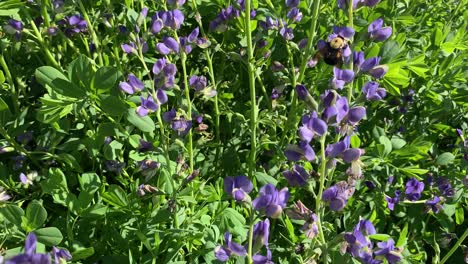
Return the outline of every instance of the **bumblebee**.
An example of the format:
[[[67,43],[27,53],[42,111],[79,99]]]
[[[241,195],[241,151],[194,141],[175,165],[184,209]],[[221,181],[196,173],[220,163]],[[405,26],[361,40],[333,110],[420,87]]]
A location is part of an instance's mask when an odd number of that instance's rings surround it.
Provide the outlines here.
[[[327,64],[339,67],[341,67],[343,63],[343,51],[348,46],[347,42],[343,37],[337,36],[328,42],[320,41],[318,45],[318,51],[314,59],[318,61],[322,57]]]

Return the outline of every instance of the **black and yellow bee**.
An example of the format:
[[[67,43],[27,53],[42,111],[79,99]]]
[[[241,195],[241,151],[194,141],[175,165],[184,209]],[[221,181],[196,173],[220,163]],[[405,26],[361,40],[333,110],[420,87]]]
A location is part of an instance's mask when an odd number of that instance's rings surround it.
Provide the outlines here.
[[[334,66],[341,67],[343,63],[343,50],[348,46],[347,42],[343,37],[338,36],[327,42],[323,41],[318,44],[318,51],[314,59],[318,61],[321,58],[323,58],[325,63],[329,64]]]

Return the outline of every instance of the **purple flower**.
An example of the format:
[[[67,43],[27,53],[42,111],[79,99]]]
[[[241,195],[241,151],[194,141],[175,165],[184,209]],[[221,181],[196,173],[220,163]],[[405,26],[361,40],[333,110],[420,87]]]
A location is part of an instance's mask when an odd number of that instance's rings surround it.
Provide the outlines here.
[[[157,60],[152,69],[152,71],[155,75],[154,84],[155,82],[155,87],[165,89],[170,88],[174,86],[175,76],[177,70],[175,65],[170,63],[167,63],[165,59],[163,58]]]
[[[184,136],[188,133],[192,126],[192,122],[191,120],[187,120],[183,117],[179,117],[179,118],[172,120],[171,127],[174,131],[176,131],[179,136]]]
[[[350,140],[349,136],[346,136],[343,140],[333,144],[328,145],[326,148],[325,153],[327,157],[332,158],[338,157],[340,155],[347,149],[349,148],[350,144]]]
[[[64,249],[60,249],[54,246],[53,246],[52,250],[54,257],[54,264],[58,264],[62,263],[72,259],[72,257],[68,250]]]
[[[443,177],[439,177],[436,182],[439,190],[440,191],[442,196],[449,197],[450,197],[454,196],[455,192],[447,178]]]
[[[151,151],[154,147],[152,142],[146,141],[145,140],[140,138],[139,143],[139,145],[137,151],[141,153],[142,152],[146,152]]]
[[[380,59],[380,57],[371,57],[373,58],[366,59],[360,66],[361,71],[366,72],[367,72],[371,69],[378,65],[379,65]]]
[[[266,221],[261,221],[255,224],[253,228],[253,252],[256,252],[260,250],[263,245],[265,245],[268,249],[269,231],[270,223],[269,219],[264,220]]]
[[[293,29],[286,26],[288,25],[284,24],[283,28],[282,26],[279,32],[282,37],[286,40],[292,40],[294,38]]]
[[[37,179],[38,174],[37,171],[33,171],[27,174],[27,175],[23,173],[20,173],[19,177],[22,184],[25,185],[32,185],[36,177]]]
[[[375,255],[379,256],[382,255],[387,259],[388,263],[392,264],[398,262],[402,259],[401,258],[400,254],[395,251],[394,243],[395,243],[393,239],[391,238],[384,242],[378,242],[377,245],[380,249],[375,251]]]
[[[316,155],[314,151],[307,141],[302,141],[297,145],[288,145],[285,150],[284,153],[288,160],[293,161],[297,161],[303,158],[304,158],[309,161],[310,161],[314,160]]]
[[[79,14],[75,15],[72,15],[69,19],[68,21],[70,26],[73,26],[77,28],[82,32],[86,30],[87,26],[87,21]]]
[[[344,85],[347,83],[351,82],[354,78],[354,72],[351,70],[343,69],[337,68],[339,67],[334,67],[334,77],[331,81],[331,86],[335,89],[343,89]]]
[[[323,192],[321,199],[330,203],[330,209],[334,211],[339,211],[343,209],[346,205],[348,199],[353,195],[354,191],[354,187],[349,185],[345,181],[341,181],[332,186]]]
[[[354,51],[353,54],[353,68],[355,72],[359,72],[361,70],[361,66],[364,62],[365,60],[364,56],[364,52],[360,52]]]
[[[5,31],[10,34],[14,34],[23,30],[23,24],[21,21],[13,19],[9,19],[8,22],[8,24],[4,26]]]
[[[267,217],[278,218],[281,214],[289,198],[289,192],[287,187],[286,187],[278,191],[273,184],[267,184],[260,189],[259,195],[252,203],[253,207],[258,211],[265,213]]]
[[[285,69],[284,65],[283,65],[278,61],[273,61],[271,65],[271,67],[270,67],[273,72],[277,72],[281,71]],[[297,90],[297,87],[296,88]]]
[[[252,190],[253,189],[253,185],[251,181],[245,176],[243,175],[239,175],[241,176],[231,177],[226,177],[224,180],[224,191],[229,194],[237,201],[247,201],[251,199],[248,195]]]
[[[380,88],[378,83],[373,81],[369,81],[364,85],[362,89],[362,93],[365,95],[367,100],[375,101],[382,100],[386,95],[386,91],[384,88]]]
[[[383,20],[384,19],[380,18],[371,23],[368,28],[368,33],[370,38],[375,40],[376,41],[383,41],[387,39],[391,36],[392,32],[392,28],[390,27],[383,27]]]
[[[278,19],[275,19],[271,17],[267,16],[265,21],[261,21],[259,22],[261,27],[265,30],[269,30],[278,28],[279,24],[279,23]]]
[[[122,44],[121,46],[123,51],[127,54],[133,53],[136,54],[137,52],[136,45],[133,43],[129,43],[131,44]]]
[[[330,41],[337,37],[340,37],[346,40],[350,40],[354,35],[355,34],[355,30],[353,28],[349,27],[342,27],[334,26],[333,28],[333,32],[332,34],[328,36],[327,40]]]
[[[303,125],[299,128],[298,132],[299,136],[303,141],[310,142],[314,136],[319,135],[317,136],[321,136],[324,135],[327,131],[327,127],[328,129],[326,122],[321,119],[317,117],[317,113],[314,111],[310,116],[304,115],[301,120]]]
[[[379,65],[369,70],[369,74],[373,77],[377,79],[379,79],[383,78],[388,71],[388,66],[386,65]]]
[[[205,76],[200,76],[194,75],[190,77],[189,81],[189,85],[195,89],[196,91],[200,91],[204,89],[207,85],[207,80]]]
[[[175,10],[167,11],[161,11],[157,13],[156,17],[161,19],[162,20],[164,25],[175,30],[179,29],[182,24],[184,20],[184,16],[182,12],[180,10],[176,9]]]
[[[394,191],[395,197],[392,198],[388,196],[385,196],[385,198],[387,202],[387,206],[391,212],[392,211],[393,211],[395,206],[400,200],[400,193],[402,193],[398,190]]]
[[[424,183],[417,180],[418,179],[412,178],[406,182],[406,186],[405,193],[408,200],[413,201],[420,199],[422,191],[424,190]]]
[[[173,107],[171,110],[164,113],[163,114],[163,119],[164,121],[169,123],[170,122],[176,118],[177,114],[176,110]]]
[[[224,247],[219,245],[214,249],[215,253],[215,257],[220,261],[222,262],[226,262],[232,254],[239,256],[246,256],[247,253],[245,248],[242,246],[232,241],[232,235],[228,232],[227,231],[224,235],[225,241],[225,246]]]
[[[291,186],[304,186],[307,182],[308,178],[310,178],[310,176],[302,166],[298,165],[294,165],[292,170],[287,170],[282,173],[283,175]]]
[[[37,241],[36,236],[35,234],[31,232],[27,237],[25,242],[24,253],[13,257],[5,262],[5,264],[20,264],[24,263],[45,264],[49,264],[50,262],[50,258],[49,254],[42,254],[36,253],[36,245]]]
[[[293,7],[287,14],[288,15],[286,16],[294,22],[298,22],[302,20],[303,14],[301,13],[297,7]]]
[[[441,199],[437,196],[433,196],[435,197],[431,200],[426,201],[425,206],[426,204],[426,210],[427,212],[431,211],[437,214],[442,208],[443,208],[441,204],[440,205]]]
[[[130,73],[127,77],[127,82],[120,82],[119,87],[121,88],[120,89],[129,94],[133,94],[136,92],[141,91],[144,87],[144,85],[142,81],[138,79],[135,75],[131,74]]]
[[[368,260],[364,263],[376,263],[372,261],[372,244],[368,236],[376,233],[375,226],[374,228],[373,223],[368,220],[361,219],[355,227],[352,233],[345,233],[344,237],[347,244],[347,252],[351,254],[354,257],[358,257],[363,260]]]
[[[286,6],[289,8],[293,7],[297,7],[299,5],[300,1],[301,0],[286,0]]]
[[[11,199],[11,196],[7,194],[7,192],[3,189],[4,188],[0,186],[0,202],[3,202],[8,200]]]
[[[272,255],[271,250],[267,248],[267,255],[265,256],[259,254],[255,254],[252,258],[253,262],[253,264],[274,264],[274,262],[272,262]]]
[[[114,160],[106,160],[105,163],[106,170],[110,172],[113,172],[119,175],[123,172],[122,171],[126,164],[125,162],[121,162]]]
[[[151,95],[148,95],[146,99],[142,96],[140,96],[141,105],[137,107],[136,111],[138,115],[142,117],[148,115],[148,113],[150,113],[156,111],[159,107],[160,106],[156,103]]]

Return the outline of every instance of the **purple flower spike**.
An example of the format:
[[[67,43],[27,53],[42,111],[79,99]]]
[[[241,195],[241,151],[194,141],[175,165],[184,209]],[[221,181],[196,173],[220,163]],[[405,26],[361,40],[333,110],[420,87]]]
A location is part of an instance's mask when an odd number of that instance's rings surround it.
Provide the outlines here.
[[[258,211],[265,213],[267,217],[278,218],[281,214],[288,200],[290,195],[288,189],[286,187],[278,191],[273,184],[267,184],[260,189],[259,195],[252,203],[253,207]]]
[[[5,262],[5,264],[31,263],[38,264],[49,264],[50,262],[50,258],[49,254],[42,254],[36,253],[36,246],[37,242],[36,236],[35,234],[31,232],[27,237],[25,243],[25,249],[24,253],[13,257]]]
[[[387,202],[387,206],[391,212],[392,211],[393,211],[395,206],[400,200],[400,191],[397,190],[394,192],[395,196],[394,198],[388,197],[390,196],[385,196],[385,198]]]
[[[377,245],[379,249],[374,252],[376,256],[380,256],[382,255],[387,259],[388,263],[392,264],[398,262],[402,259],[401,258],[400,254],[395,251],[394,240],[391,238],[386,241],[382,242],[378,242]]]
[[[252,190],[253,189],[253,185],[251,181],[245,176],[243,175],[239,175],[241,176],[233,177],[226,177],[224,181],[224,191],[229,194],[237,201],[247,201],[251,199],[248,195]]]
[[[371,23],[368,28],[368,33],[370,38],[374,39],[376,41],[384,41],[389,38],[392,34],[392,28],[390,27],[383,27],[383,20],[384,19],[380,18]]]
[[[406,186],[405,193],[408,200],[413,201],[419,200],[421,196],[421,194],[424,189],[424,184],[423,182],[419,182],[417,179],[413,178],[412,178],[407,181]]]
[[[154,100],[151,95],[148,95],[147,99],[143,98],[145,97],[140,96],[141,104],[141,105],[137,107],[136,111],[138,115],[142,117],[148,115],[148,113],[156,111],[159,107],[158,104],[155,103]]]
[[[297,7],[293,7],[287,14],[287,17],[293,21],[294,22],[298,22],[302,20],[303,15],[299,10]]]
[[[322,196],[322,200],[328,201],[330,205],[330,209],[334,211],[339,211],[343,209],[346,205],[348,199],[353,195],[354,191],[354,187],[349,185],[345,182],[341,181],[332,186],[323,192]]]
[[[302,166],[298,165],[294,165],[292,170],[287,170],[282,173],[283,175],[291,186],[304,186],[307,182],[308,178],[310,178],[310,176]]]
[[[266,221],[261,221],[257,223],[254,225],[253,236],[253,244],[254,252],[258,251],[264,245],[268,248],[269,232],[270,223],[269,219],[264,220]]]
[[[239,256],[246,256],[247,253],[245,248],[242,246],[232,241],[232,235],[228,232],[227,231],[224,235],[225,241],[225,246],[224,247],[219,245],[214,249],[215,253],[215,257],[220,261],[222,262],[226,262],[232,254]]]
[[[198,76],[194,75],[190,77],[189,81],[189,85],[195,89],[196,91],[200,91],[204,89],[207,85],[207,80],[205,76]]]
[[[382,100],[386,95],[386,90],[383,88],[379,88],[378,86],[380,85],[376,82],[372,81],[368,82],[367,82],[362,89],[362,93],[365,95],[367,100],[375,101]]]
[[[52,249],[52,250],[54,257],[54,264],[59,264],[67,261],[72,259],[72,257],[70,253],[65,249],[60,249],[54,246]]]

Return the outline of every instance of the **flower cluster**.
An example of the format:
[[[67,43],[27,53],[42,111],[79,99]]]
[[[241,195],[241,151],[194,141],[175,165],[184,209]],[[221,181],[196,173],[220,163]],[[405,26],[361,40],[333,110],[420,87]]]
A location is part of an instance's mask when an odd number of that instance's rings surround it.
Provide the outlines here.
[[[36,253],[37,238],[35,234],[31,232],[27,237],[25,241],[24,253],[15,256],[5,261],[5,264],[18,264],[25,263],[46,264],[51,264],[51,258],[49,253]],[[53,246],[52,253],[54,257],[54,263],[62,263],[62,261],[66,261],[71,259],[72,257],[69,252],[65,249],[60,249]]]
[[[344,237],[345,239],[346,251],[354,257],[360,259],[364,263],[375,264],[382,263],[382,259],[385,258],[388,263],[396,263],[401,260],[401,256],[394,244],[394,240],[390,238],[386,241],[377,243],[378,250],[373,248],[373,244],[369,236],[376,234],[375,226],[368,220],[360,220],[351,233],[345,233]]]

